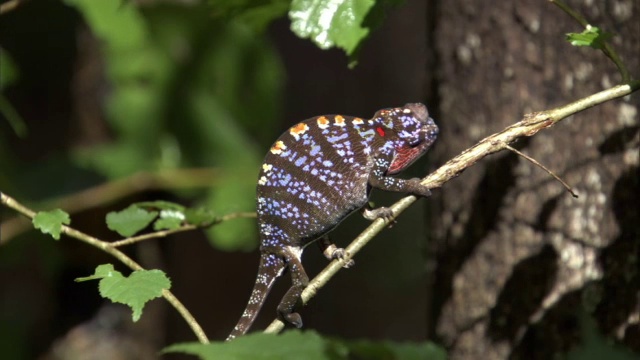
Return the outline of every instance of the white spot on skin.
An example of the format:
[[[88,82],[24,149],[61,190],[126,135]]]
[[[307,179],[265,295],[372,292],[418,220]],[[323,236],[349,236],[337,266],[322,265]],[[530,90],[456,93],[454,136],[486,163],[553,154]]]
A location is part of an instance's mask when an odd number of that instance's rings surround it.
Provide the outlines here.
[[[259,179],[258,184],[261,185],[265,185],[267,182],[267,178],[264,176],[263,176]]]

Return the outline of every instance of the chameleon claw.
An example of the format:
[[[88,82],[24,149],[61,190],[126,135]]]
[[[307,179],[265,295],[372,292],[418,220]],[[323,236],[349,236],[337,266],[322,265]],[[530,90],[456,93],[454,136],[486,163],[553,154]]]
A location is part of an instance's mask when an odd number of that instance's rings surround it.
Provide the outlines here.
[[[429,188],[428,187],[421,184],[422,179],[418,178],[413,178],[408,180],[407,179],[407,183],[409,188],[409,192],[414,195],[423,197],[427,197],[431,196],[431,192]]]
[[[342,248],[335,248],[332,253],[331,256],[332,259],[342,260],[347,254],[347,252]],[[355,263],[353,259],[351,259],[342,266],[345,268],[349,268],[355,265]]]
[[[302,328],[303,324],[301,317],[299,314],[294,312],[294,313],[287,314],[283,314],[283,316],[284,320],[297,328]]]

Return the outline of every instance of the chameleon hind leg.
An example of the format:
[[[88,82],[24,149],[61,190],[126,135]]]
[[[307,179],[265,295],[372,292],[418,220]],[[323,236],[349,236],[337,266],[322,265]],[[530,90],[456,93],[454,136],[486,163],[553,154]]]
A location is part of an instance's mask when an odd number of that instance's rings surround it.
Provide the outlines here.
[[[366,219],[371,221],[375,221],[376,219],[381,218],[386,221],[390,221],[389,225],[390,227],[395,223],[395,219],[393,219],[394,214],[392,209],[387,207],[383,207],[373,208],[368,201],[365,206],[361,210],[362,216]]]
[[[325,235],[319,239],[317,243],[324,256],[330,261],[337,259],[343,259],[347,254],[345,249],[337,247],[330,239],[328,235]],[[352,259],[343,265],[344,268],[349,268],[356,263]]]
[[[282,299],[277,308],[278,313],[282,320],[291,324],[298,328],[302,328],[302,320],[300,315],[294,310],[301,305],[301,296],[302,292],[309,283],[309,279],[303,267],[299,258],[293,255],[288,254],[284,257],[292,278],[292,285]]]

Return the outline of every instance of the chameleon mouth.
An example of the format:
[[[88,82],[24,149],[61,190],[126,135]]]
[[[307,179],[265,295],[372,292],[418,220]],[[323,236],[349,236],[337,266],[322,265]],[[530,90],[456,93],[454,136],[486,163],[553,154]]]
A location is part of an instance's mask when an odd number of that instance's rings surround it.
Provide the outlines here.
[[[424,141],[418,145],[413,147],[409,146],[404,146],[396,148],[396,155],[391,164],[387,172],[387,173],[391,175],[396,174],[412,164],[416,160],[420,157],[420,155],[426,151],[430,144],[428,141]]]

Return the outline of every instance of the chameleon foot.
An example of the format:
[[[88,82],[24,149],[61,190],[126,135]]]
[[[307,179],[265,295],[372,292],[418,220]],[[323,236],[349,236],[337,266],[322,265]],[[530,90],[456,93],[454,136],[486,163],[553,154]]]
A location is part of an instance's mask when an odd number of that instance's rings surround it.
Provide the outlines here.
[[[282,313],[283,320],[288,323],[289,323],[297,328],[302,328],[303,324],[301,317],[299,314],[294,312],[295,313],[283,314]]]
[[[342,260],[347,254],[347,252],[342,248],[338,248],[334,245],[333,244],[333,249],[327,249],[331,251],[332,251],[330,255],[331,259],[335,259]],[[345,268],[349,268],[356,264],[355,263],[353,259],[350,259],[350,260],[342,266]]]

